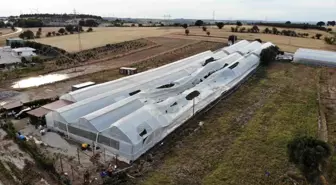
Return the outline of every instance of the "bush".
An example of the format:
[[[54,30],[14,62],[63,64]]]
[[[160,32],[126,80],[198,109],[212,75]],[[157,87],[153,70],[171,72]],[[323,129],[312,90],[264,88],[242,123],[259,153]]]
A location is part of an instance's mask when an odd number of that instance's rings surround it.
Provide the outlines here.
[[[46,34],[46,37],[51,37],[51,34],[53,33],[49,32]]]
[[[138,24],[138,27],[143,27],[143,24]]]
[[[251,30],[253,33],[259,33],[260,30],[259,29],[257,25],[254,25]]]
[[[275,61],[276,57],[279,53],[279,48],[276,46],[269,46],[271,47],[266,48],[261,51],[260,58],[260,64],[265,66],[267,65],[271,62]]]
[[[93,32],[93,28],[91,27],[89,28],[88,28],[87,32]]]
[[[25,39],[34,39],[34,34],[31,30],[27,30],[23,32],[19,35],[20,38]]]
[[[54,32],[53,30],[52,35],[55,36],[56,34],[55,30]]]
[[[324,37],[324,40],[326,43],[331,45],[336,44],[336,38],[334,37]]]
[[[185,34],[188,36],[190,32],[189,29],[185,29]]]
[[[238,26],[242,26],[242,22],[241,21],[237,21],[236,25]]]
[[[245,27],[241,27],[240,30],[241,34],[242,33],[247,29]]]
[[[65,25],[65,30],[68,32],[73,32],[74,30],[74,26],[72,25],[67,25],[66,27]]]
[[[323,34],[319,34],[319,33],[315,35],[317,39],[320,39],[322,35]]]
[[[332,32],[332,29],[331,28],[327,28],[327,30],[328,32]]]
[[[205,23],[201,20],[197,20],[195,23],[195,26],[203,26],[204,24]]]
[[[272,32],[268,29],[270,28],[264,28],[266,29],[262,32],[267,34],[270,33]]]
[[[182,26],[185,30],[186,28],[187,30],[188,26],[187,24],[183,24]]]
[[[235,32],[235,28],[233,27],[231,27],[231,32]]]
[[[216,24],[219,29],[222,29],[223,28],[225,24],[222,22],[217,22]]]
[[[63,28],[60,28],[58,31],[58,33],[62,34],[62,35],[67,31]]]
[[[207,31],[207,27],[203,26],[202,29],[204,32]]]
[[[278,32],[278,29],[274,27],[272,29],[272,33],[275,34],[279,33]]]
[[[207,31],[207,35],[210,36],[210,31]]]
[[[42,63],[42,59],[40,57],[36,56],[32,57],[32,62],[37,63]]]
[[[61,34],[60,33],[56,33],[56,36],[60,36]]]

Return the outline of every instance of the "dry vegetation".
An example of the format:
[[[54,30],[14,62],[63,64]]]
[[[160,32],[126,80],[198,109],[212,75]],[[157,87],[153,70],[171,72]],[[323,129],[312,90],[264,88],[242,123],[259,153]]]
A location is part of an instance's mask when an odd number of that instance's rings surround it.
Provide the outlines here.
[[[213,109],[203,116],[189,122],[189,126],[172,134],[170,141],[165,142],[166,151],[153,151],[154,162],[145,162],[143,169],[143,179],[139,184],[147,185],[166,184],[174,185],[187,184],[196,185],[200,184],[217,185],[221,184],[234,185],[249,185],[253,184],[264,185],[276,184],[293,185],[293,181],[287,175],[297,171],[288,161],[286,151],[287,142],[295,136],[303,134],[313,136],[317,136],[318,118],[318,108],[316,100],[317,94],[316,84],[318,80],[317,69],[300,65],[294,65],[287,63],[275,63],[266,70],[261,68],[254,77],[249,80],[227,99],[221,102]],[[205,123],[199,130],[195,129],[201,120]],[[268,177],[265,172],[270,173]]]
[[[0,36],[3,35],[14,32],[9,28],[0,28]]]
[[[159,36],[167,34],[177,31],[181,29],[170,28],[166,29],[150,28],[144,28],[118,27],[102,28],[98,28],[94,28],[93,27],[94,31],[90,33],[85,33],[81,34],[81,39],[82,49],[89,49],[101,46],[108,44],[115,43],[137,39],[141,38]],[[78,40],[78,34],[72,34],[74,35],[57,36],[46,38],[42,38],[35,41],[37,41],[46,44],[58,47],[66,50],[70,52],[74,52],[79,51]],[[43,37],[48,30],[59,31],[55,28],[43,28],[44,35],[42,33]],[[31,30],[36,32],[36,30],[35,29]]]
[[[289,52],[295,52],[297,49],[302,47],[307,48],[327,50],[336,50],[336,46],[332,46],[325,43],[323,39],[324,36],[330,36],[329,33],[317,30],[289,29],[285,30],[293,30],[299,33],[309,33],[309,37],[307,38],[292,37],[280,35],[267,34],[259,33],[244,33],[234,32],[236,33],[231,32],[231,27],[237,27],[234,25],[225,25],[222,30],[221,30],[216,27],[209,27],[208,29],[211,33],[212,40],[217,39],[223,40],[228,38],[231,35],[237,35],[239,40],[245,39],[250,40],[260,39],[265,42],[268,41],[278,45],[282,50]],[[197,36],[198,37],[208,37],[202,28],[194,27],[189,28],[190,32],[189,37]],[[323,35],[321,40],[316,39],[312,39],[311,36],[315,36],[318,32]],[[182,30],[178,33],[174,33],[181,36],[184,35],[184,31]],[[258,26],[261,31],[265,29],[265,26]],[[247,29],[252,27],[251,26],[241,26]],[[284,28],[276,28],[281,32]],[[272,29],[272,26],[267,28]],[[208,38],[203,38],[206,39]]]

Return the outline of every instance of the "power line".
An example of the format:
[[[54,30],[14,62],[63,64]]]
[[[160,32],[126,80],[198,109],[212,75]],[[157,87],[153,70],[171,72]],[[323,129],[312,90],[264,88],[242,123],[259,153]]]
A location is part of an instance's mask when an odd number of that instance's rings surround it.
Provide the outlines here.
[[[74,8],[74,17],[75,21],[77,21],[77,26],[78,30],[77,29],[78,33],[78,41],[79,53],[82,49],[81,38],[80,33],[81,31],[79,22],[80,24],[80,22],[79,20],[78,22],[76,18],[76,11]]]

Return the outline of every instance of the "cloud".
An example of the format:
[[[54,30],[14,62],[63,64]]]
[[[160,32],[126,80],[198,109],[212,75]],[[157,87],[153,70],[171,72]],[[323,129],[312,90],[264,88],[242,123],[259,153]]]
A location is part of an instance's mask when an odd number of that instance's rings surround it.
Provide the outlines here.
[[[169,14],[174,18],[212,19],[213,10],[216,12],[216,19],[232,19],[269,20],[313,21],[325,20],[326,21],[336,18],[336,1],[334,0],[247,0],[158,0],[97,0],[93,1],[85,0],[60,0],[49,2],[38,0],[17,0],[16,6],[13,6],[11,1],[4,1],[0,8],[0,12],[5,15],[17,15],[21,13],[36,13],[37,7],[39,12],[60,13],[72,13],[74,8],[80,13],[89,13],[104,16],[129,17],[162,18],[164,14]]]

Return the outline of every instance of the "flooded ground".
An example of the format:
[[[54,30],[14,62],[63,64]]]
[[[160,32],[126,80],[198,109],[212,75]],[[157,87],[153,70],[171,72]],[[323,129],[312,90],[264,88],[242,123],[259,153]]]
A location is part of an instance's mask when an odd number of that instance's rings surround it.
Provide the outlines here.
[[[14,83],[12,86],[12,88],[23,89],[21,88],[37,87],[43,85],[52,83],[64,80],[68,78],[69,78],[69,76],[65,74],[51,74],[47,75],[43,75],[36,77],[34,77],[23,79]]]

